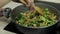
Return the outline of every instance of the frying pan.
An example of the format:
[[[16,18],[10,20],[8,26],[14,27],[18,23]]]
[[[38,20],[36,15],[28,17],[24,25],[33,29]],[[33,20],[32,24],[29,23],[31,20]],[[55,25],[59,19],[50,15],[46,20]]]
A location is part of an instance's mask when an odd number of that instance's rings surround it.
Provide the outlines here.
[[[51,12],[55,13],[57,15],[57,23],[54,24],[50,26],[47,26],[47,27],[39,27],[40,28],[36,27],[36,28],[25,27],[25,26],[19,25],[18,23],[16,23],[16,16],[18,16],[18,15],[20,12],[25,12],[28,11],[28,8],[27,7],[24,7],[24,5],[17,6],[15,9],[13,9],[13,11],[10,12],[7,12],[7,14],[5,12],[6,16],[9,16],[9,14],[12,14],[10,16],[11,17],[11,21],[14,23],[17,29],[20,31],[26,34],[52,34],[51,32],[54,32],[53,34],[57,34],[55,33],[57,31],[57,24],[59,23],[59,20],[60,20],[60,13],[59,10],[56,9],[56,8],[47,4],[44,4],[44,3],[35,3],[35,5],[36,5],[42,8],[49,8],[51,10]],[[7,15],[8,14],[8,15]]]

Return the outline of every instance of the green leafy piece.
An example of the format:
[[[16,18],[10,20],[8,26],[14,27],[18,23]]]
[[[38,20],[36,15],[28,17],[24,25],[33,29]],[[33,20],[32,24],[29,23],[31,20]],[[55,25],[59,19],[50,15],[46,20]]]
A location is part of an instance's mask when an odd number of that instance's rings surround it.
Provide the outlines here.
[[[22,14],[20,12],[16,18],[17,21],[22,18]]]
[[[40,20],[45,21],[46,19],[46,18],[42,16],[41,15],[39,21],[42,21]]]
[[[25,19],[22,18],[18,20],[19,23],[24,24],[25,20]]]
[[[47,8],[45,8],[44,11],[45,17],[48,17],[50,13],[49,9]]]
[[[36,20],[34,19],[32,19],[32,23],[35,24],[36,24]]]
[[[47,25],[50,24],[50,25],[53,24],[55,23],[53,22],[56,22],[51,19],[49,17],[46,21]]]

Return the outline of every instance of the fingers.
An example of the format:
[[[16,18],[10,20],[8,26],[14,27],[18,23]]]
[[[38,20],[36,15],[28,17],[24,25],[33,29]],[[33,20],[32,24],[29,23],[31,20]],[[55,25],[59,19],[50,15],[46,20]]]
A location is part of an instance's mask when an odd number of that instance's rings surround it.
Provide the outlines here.
[[[34,0],[27,0],[27,5],[28,7],[32,6],[33,3],[34,5]]]
[[[18,0],[21,2],[26,6],[29,7],[33,2],[34,4],[34,0]]]
[[[29,7],[30,7],[31,3],[31,0],[26,0],[26,4],[27,2],[26,6]]]

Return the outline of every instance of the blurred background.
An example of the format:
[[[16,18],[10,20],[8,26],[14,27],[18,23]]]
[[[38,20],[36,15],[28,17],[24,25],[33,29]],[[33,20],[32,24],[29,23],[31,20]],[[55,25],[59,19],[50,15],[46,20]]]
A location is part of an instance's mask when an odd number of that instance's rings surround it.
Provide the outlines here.
[[[4,6],[6,4],[12,0],[0,0],[0,7]]]
[[[12,0],[0,0],[0,7],[4,6],[5,5],[11,1]],[[37,1],[45,1],[49,2],[60,3],[60,0],[34,0]],[[16,1],[18,0],[13,0]]]

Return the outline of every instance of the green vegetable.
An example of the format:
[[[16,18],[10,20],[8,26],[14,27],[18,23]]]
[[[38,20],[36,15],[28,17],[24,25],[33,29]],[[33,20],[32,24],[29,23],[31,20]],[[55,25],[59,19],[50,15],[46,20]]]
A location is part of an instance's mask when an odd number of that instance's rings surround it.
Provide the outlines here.
[[[32,23],[35,24],[36,24],[36,20],[34,19],[32,19]]]
[[[50,13],[49,9],[47,8],[44,9],[45,17],[48,17]]]
[[[22,13],[18,14],[17,18],[16,16],[16,21],[18,21],[18,23],[24,26],[29,27],[43,27],[51,25],[55,23],[56,19],[56,15],[53,14],[53,18],[50,18],[49,15],[52,15],[50,11],[49,12],[49,8],[45,8],[43,9],[44,15],[44,16],[38,13],[37,11],[33,12],[31,11],[27,12],[27,15],[26,13]]]
[[[40,15],[39,21],[42,21],[40,20],[45,21],[46,20],[45,17],[41,16]]]
[[[16,18],[16,20],[20,20],[22,18],[22,14],[20,12]]]

